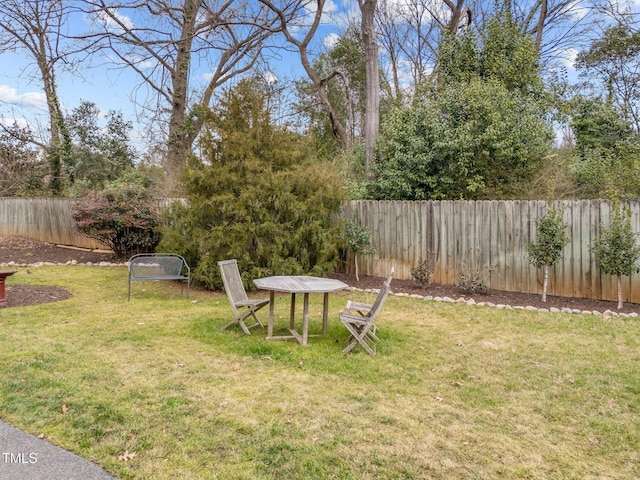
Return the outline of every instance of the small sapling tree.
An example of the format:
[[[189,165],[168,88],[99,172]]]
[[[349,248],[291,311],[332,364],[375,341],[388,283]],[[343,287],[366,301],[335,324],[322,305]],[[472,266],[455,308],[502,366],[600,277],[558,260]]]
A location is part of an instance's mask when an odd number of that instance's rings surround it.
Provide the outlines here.
[[[543,269],[543,282],[542,301],[546,303],[546,297],[548,285],[549,268],[557,263],[561,256],[563,247],[568,243],[569,239],[566,233],[563,221],[563,211],[552,207],[551,196],[547,201],[547,210],[545,214],[536,220],[536,241],[528,244],[527,249],[529,256],[530,263],[536,267]]]
[[[359,281],[358,254],[371,255],[375,253],[375,249],[372,245],[372,237],[369,231],[364,227],[359,225],[355,219],[351,219],[346,225],[345,230],[345,237],[347,244],[347,250],[353,252],[354,256],[356,281]]]
[[[640,269],[637,264],[640,254],[640,246],[637,240],[637,234],[633,232],[631,222],[631,214],[628,208],[623,208],[620,204],[617,198],[613,203],[613,214],[609,227],[601,226],[600,236],[595,240],[592,248],[598,268],[607,274],[617,276],[617,287],[618,309],[623,309],[622,294],[622,276],[629,276],[633,273],[637,273]]]

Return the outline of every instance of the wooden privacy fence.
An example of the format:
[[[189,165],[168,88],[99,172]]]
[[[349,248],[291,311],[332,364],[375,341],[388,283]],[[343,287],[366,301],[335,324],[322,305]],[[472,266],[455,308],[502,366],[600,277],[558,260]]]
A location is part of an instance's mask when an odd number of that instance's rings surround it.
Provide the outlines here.
[[[458,284],[460,274],[481,274],[483,281],[489,288],[530,293],[542,293],[542,272],[530,264],[526,245],[536,238],[536,219],[543,215],[547,208],[546,201],[350,201],[343,209],[344,219],[354,218],[371,233],[376,254],[358,257],[361,274],[385,277],[394,265],[397,278],[412,279],[411,271],[421,259],[426,260],[434,283]],[[611,215],[611,202],[602,200],[554,201],[554,208],[562,208],[565,222],[570,240],[564,249],[560,261],[550,272],[549,295],[591,298],[605,300],[617,300],[616,279],[597,270],[591,248],[594,240],[598,237],[601,223],[608,227]],[[631,277],[623,277],[623,300],[640,304],[640,276],[635,274]],[[633,231],[640,232],[640,201],[622,202],[631,210]]]
[[[102,249],[106,248],[103,244],[85,236],[77,230],[75,223],[71,217],[71,212],[76,200],[64,198],[10,197],[0,198],[0,235],[9,236],[21,236],[50,243],[94,249]],[[161,210],[168,207],[175,199],[161,199],[156,201]]]
[[[535,239],[536,221],[546,210],[546,201],[353,201],[345,204],[342,215],[346,219],[355,218],[372,233],[376,254],[359,258],[360,272],[364,275],[386,277],[392,265],[396,268],[396,278],[412,279],[411,271],[421,259],[426,261],[432,273],[432,282],[457,285],[460,274],[481,274],[484,282],[489,288],[530,293],[542,293],[542,273],[530,265],[526,245]],[[616,279],[601,273],[596,267],[591,248],[593,241],[598,236],[601,223],[608,226],[611,215],[611,203],[603,200],[554,202],[554,208],[563,208],[570,243],[564,248],[561,260],[550,272],[549,294],[609,300],[616,300]],[[76,200],[59,198],[11,198],[0,198],[0,235],[22,236],[51,243],[90,248],[105,248],[101,244],[82,235],[71,218],[71,210]],[[623,300],[640,304],[640,274],[623,279]],[[640,201],[623,202],[631,210],[633,231],[640,232]],[[160,209],[167,208],[175,199],[157,200]]]
[[[107,248],[98,242],[85,236],[78,231],[71,217],[71,210],[76,200],[61,198],[34,198],[8,197],[0,199],[0,235],[21,236],[50,243],[97,249],[95,248]]]

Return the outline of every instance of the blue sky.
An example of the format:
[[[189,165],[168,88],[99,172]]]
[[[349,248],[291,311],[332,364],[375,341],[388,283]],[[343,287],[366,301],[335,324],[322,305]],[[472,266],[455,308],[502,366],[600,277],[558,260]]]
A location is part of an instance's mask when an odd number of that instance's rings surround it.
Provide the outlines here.
[[[116,69],[111,65],[96,68],[90,65],[83,65],[79,75],[57,71],[57,89],[64,108],[68,113],[84,100],[94,102],[103,114],[111,110],[122,111],[126,120],[133,122],[136,130],[136,112],[131,98],[133,89],[141,84],[140,78],[134,73],[125,69]],[[11,53],[0,54],[0,121],[5,124],[16,122],[21,126],[30,125],[35,132],[46,131],[48,121],[45,98],[34,62],[22,55]],[[272,69],[276,76],[288,78],[299,76],[303,73],[298,58],[292,55],[284,56]],[[341,23],[334,18],[322,26],[322,33],[317,40],[318,45],[341,30],[335,25]],[[70,31],[74,33],[88,29],[87,18],[79,14],[71,17]],[[203,70],[194,72],[190,82],[195,87],[206,83],[208,71]],[[339,10],[333,0],[327,0],[325,11],[335,13]],[[92,64],[105,63],[103,58],[95,58]],[[351,9],[353,5],[349,7],[340,7],[343,11]]]
[[[140,84],[140,80],[134,73],[124,70],[115,70],[104,68],[89,68],[86,64],[81,70],[82,78],[63,72],[58,72],[58,89],[64,108],[68,111],[78,106],[82,100],[93,101],[103,113],[112,110],[121,111],[127,119],[137,126],[131,96],[132,89]],[[24,57],[15,54],[7,53],[0,56],[0,116],[3,123],[12,123],[15,119],[20,125],[30,124],[34,130],[45,129],[47,124],[46,105],[40,82],[34,69]],[[331,16],[322,30],[317,46],[334,38],[341,30],[340,26],[345,16],[354,12],[358,8],[354,2],[346,0],[343,4],[336,0],[327,2],[325,11],[330,12]],[[292,78],[301,74],[298,57],[294,56],[284,58],[272,67],[278,77]],[[577,52],[569,50],[564,53],[568,61],[564,64],[572,74],[571,61]],[[205,79],[208,72],[200,71],[194,74],[191,81],[197,84]],[[76,26],[70,27],[81,30],[87,27],[83,17],[75,17]],[[629,4],[637,11],[640,0],[629,0]],[[403,0],[393,0],[398,3]]]

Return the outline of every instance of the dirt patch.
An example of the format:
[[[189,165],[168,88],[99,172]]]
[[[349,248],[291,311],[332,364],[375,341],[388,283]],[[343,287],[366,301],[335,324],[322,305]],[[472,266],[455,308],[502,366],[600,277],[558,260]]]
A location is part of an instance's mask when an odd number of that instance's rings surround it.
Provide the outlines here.
[[[6,308],[15,307],[36,305],[60,301],[70,298],[71,294],[63,288],[51,286],[27,285],[7,285],[5,288],[7,304]]]
[[[574,310],[604,312],[608,310],[619,313],[636,313],[640,316],[640,304],[625,303],[623,309],[617,310],[617,302],[594,300],[590,299],[554,296],[547,296],[547,302],[542,302],[541,295],[495,290],[488,290],[470,295],[454,285],[431,284],[424,286],[413,280],[405,280],[393,279],[391,285],[391,292],[413,294],[422,296],[447,297],[457,300],[461,298],[468,300],[472,298],[477,302],[488,302],[498,305],[502,305],[543,308],[557,308],[561,310],[567,308]],[[355,275],[335,274],[331,276],[355,287],[363,289],[379,289],[384,279],[360,275],[360,282],[356,281]]]
[[[62,263],[70,262],[75,260],[79,263],[85,263],[90,262],[94,263],[114,261],[114,254],[87,249],[81,249],[57,246],[52,244],[19,237],[7,236],[9,237],[0,237],[0,263],[5,264],[11,262],[18,264],[33,264],[39,262]]]

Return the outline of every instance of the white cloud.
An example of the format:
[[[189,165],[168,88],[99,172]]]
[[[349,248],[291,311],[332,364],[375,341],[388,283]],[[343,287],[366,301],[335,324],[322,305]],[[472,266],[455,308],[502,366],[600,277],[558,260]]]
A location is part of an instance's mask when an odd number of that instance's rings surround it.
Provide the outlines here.
[[[571,48],[564,48],[559,51],[558,54],[561,64],[571,69],[575,69],[575,64],[576,58],[579,52],[578,50]]]
[[[327,20],[327,16],[332,14],[338,11],[338,7],[336,5],[333,0],[326,0],[323,9],[323,21]],[[317,11],[317,2],[312,1],[305,4],[305,9],[309,15],[314,16]]]
[[[274,73],[270,71],[265,71],[262,76],[264,80],[268,85],[272,85],[278,82],[278,78]]]
[[[5,85],[0,85],[0,103],[5,103],[22,106],[46,109],[46,98],[43,92],[30,92],[19,94],[16,88]]]
[[[339,35],[335,33],[330,33],[324,38],[323,42],[324,46],[328,49],[333,49],[338,43],[340,39]]]
[[[111,31],[116,33],[120,33],[124,31],[124,28],[129,29],[133,29],[135,25],[129,17],[122,15],[113,9],[109,9],[109,12],[103,11],[98,12],[94,15],[95,21],[100,22],[107,31]]]
[[[22,129],[27,129],[32,128],[30,124],[26,119],[22,118],[0,118],[0,124],[1,124],[8,128],[12,128],[15,125]]]

